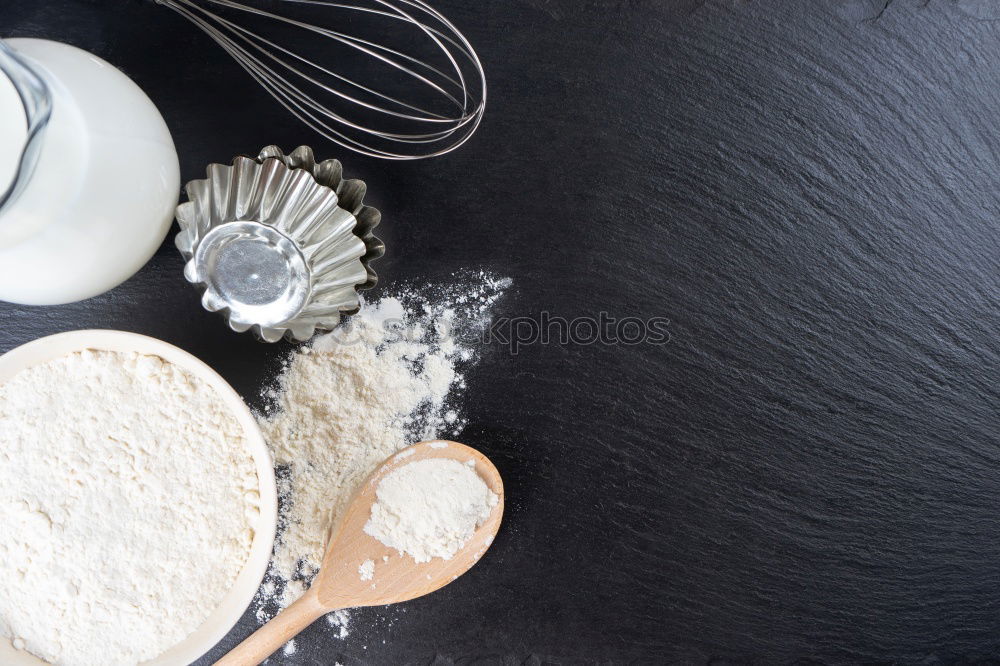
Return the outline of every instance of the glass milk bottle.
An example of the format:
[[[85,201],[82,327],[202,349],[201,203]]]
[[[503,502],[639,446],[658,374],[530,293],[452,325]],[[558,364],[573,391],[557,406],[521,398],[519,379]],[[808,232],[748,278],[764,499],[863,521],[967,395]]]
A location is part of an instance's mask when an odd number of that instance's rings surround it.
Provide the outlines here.
[[[149,98],[124,74],[92,54],[69,45],[38,39],[0,40],[0,300],[33,305],[68,303],[101,294],[124,281],[145,264],[162,242],[170,226],[179,192],[179,169],[175,148],[163,119]]]

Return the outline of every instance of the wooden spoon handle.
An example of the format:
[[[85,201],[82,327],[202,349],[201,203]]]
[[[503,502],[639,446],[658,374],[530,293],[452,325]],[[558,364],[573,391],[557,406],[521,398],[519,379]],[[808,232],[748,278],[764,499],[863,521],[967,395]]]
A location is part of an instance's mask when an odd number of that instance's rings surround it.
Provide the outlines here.
[[[321,616],[334,609],[330,609],[320,604],[316,590],[311,587],[301,598],[279,613],[216,663],[215,666],[255,666],[260,663]]]

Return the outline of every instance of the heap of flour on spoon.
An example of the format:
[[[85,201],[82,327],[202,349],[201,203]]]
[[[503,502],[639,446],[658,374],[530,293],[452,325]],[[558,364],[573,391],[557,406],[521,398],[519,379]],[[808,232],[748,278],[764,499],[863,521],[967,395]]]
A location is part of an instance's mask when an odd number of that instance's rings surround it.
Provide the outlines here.
[[[335,330],[293,353],[275,387],[266,393],[273,405],[259,420],[276,459],[282,507],[279,518],[279,538],[269,573],[258,597],[257,617],[262,623],[300,596],[319,568],[328,534],[356,487],[387,456],[415,442],[453,434],[463,426],[458,410],[453,405],[455,393],[465,387],[461,370],[475,361],[477,340],[489,324],[492,307],[511,281],[482,273],[460,277],[455,284],[405,289],[377,301],[363,304],[360,312]],[[346,635],[347,613],[330,614],[342,637]]]

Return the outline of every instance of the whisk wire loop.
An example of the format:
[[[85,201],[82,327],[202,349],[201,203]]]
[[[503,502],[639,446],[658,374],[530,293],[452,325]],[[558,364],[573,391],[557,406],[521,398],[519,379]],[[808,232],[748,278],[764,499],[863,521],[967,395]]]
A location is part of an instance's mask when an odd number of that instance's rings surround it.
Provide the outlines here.
[[[384,30],[379,25],[379,36],[396,36],[404,45],[382,43],[348,32],[349,19],[334,28],[308,22],[234,0],[154,0],[184,17],[207,35],[235,60],[258,84],[304,124],[340,146],[365,155],[394,160],[411,160],[443,155],[466,143],[481,123],[486,101],[486,82],[481,62],[465,36],[443,15],[421,0],[367,0],[369,4],[351,4],[334,0],[272,0],[271,4],[301,5],[320,10],[353,12],[387,22]],[[375,81],[392,77],[374,76],[366,83],[302,53],[303,38],[288,46],[278,43],[277,32],[290,27],[343,48],[363,61],[351,63],[363,67],[386,67],[399,75],[392,82],[406,81],[406,98],[377,87]],[[266,35],[235,20],[241,13],[268,24],[273,34]],[[412,28],[405,36],[397,29],[402,25]],[[319,48],[323,59],[323,43],[311,45]]]

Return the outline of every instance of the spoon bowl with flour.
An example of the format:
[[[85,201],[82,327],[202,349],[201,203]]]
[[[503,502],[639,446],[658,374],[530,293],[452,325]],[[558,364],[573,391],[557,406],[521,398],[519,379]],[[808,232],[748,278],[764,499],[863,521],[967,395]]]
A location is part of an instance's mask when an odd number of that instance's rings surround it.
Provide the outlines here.
[[[219,666],[250,666],[258,664],[324,614],[346,608],[392,604],[420,597],[443,587],[471,568],[490,546],[500,526],[505,502],[501,476],[489,459],[475,449],[456,442],[437,440],[409,446],[383,462],[357,490],[338,525],[333,529],[320,571],[306,593],[215,664]]]

